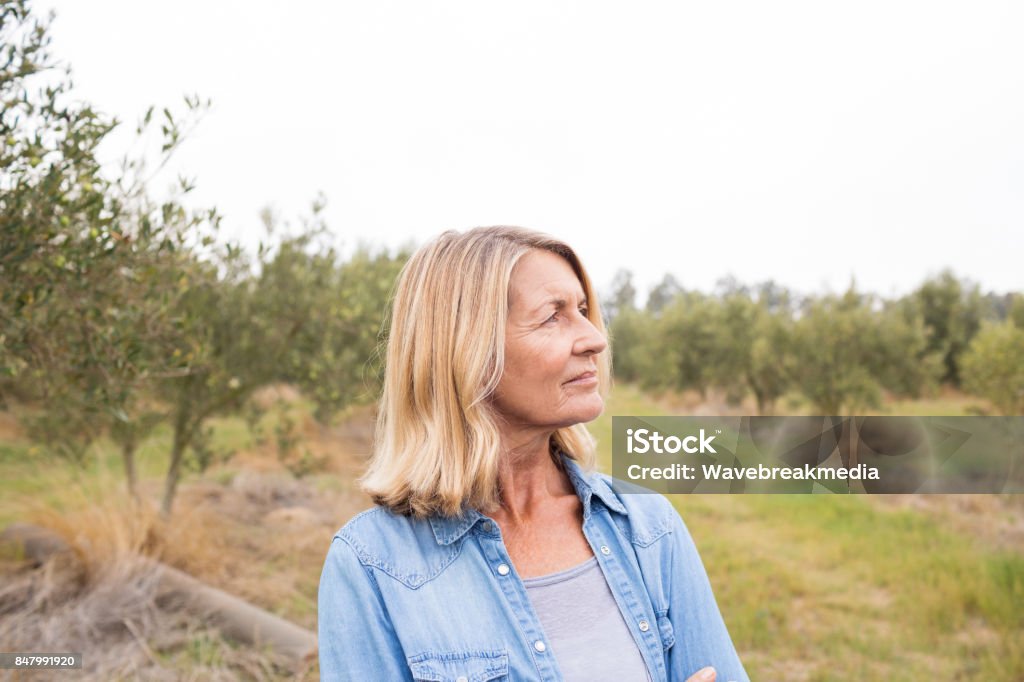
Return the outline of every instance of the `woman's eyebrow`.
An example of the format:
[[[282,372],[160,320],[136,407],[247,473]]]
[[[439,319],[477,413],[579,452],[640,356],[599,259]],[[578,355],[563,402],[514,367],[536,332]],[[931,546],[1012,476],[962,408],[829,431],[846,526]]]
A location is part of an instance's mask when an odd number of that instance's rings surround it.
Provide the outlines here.
[[[554,297],[546,300],[535,308],[532,312],[537,313],[549,307],[553,306],[556,311],[564,309],[568,305],[568,301],[564,298],[558,297]],[[582,296],[579,305],[585,307],[588,303],[586,296]]]

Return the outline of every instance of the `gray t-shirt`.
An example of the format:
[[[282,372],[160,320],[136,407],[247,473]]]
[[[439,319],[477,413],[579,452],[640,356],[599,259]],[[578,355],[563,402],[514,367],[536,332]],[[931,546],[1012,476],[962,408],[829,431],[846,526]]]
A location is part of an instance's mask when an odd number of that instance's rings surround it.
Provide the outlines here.
[[[580,565],[557,573],[523,580],[529,597],[545,631],[552,652],[566,681],[609,682],[650,682],[650,677],[638,647],[625,622],[595,557]]]

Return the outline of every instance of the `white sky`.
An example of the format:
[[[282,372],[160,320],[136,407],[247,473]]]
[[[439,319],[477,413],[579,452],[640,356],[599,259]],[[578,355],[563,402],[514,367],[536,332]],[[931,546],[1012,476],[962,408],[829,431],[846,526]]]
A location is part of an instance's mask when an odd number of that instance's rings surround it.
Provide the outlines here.
[[[177,167],[197,178],[196,204],[217,206],[225,216],[224,233],[253,246],[263,235],[257,211],[268,204],[291,220],[304,213],[318,190],[328,196],[327,221],[346,245],[421,243],[445,229],[513,223],[553,233],[576,247],[602,290],[619,267],[633,270],[642,293],[669,271],[688,288],[708,289],[730,272],[746,284],[770,278],[802,291],[842,290],[853,275],[859,287],[888,295],[906,292],[945,265],[995,291],[1024,290],[1024,3],[1016,2],[562,2],[405,2],[37,0],[36,9],[55,8],[53,53],[72,65],[79,94],[132,128],[149,104],[177,106],[186,92],[213,98],[214,107],[177,158]]]

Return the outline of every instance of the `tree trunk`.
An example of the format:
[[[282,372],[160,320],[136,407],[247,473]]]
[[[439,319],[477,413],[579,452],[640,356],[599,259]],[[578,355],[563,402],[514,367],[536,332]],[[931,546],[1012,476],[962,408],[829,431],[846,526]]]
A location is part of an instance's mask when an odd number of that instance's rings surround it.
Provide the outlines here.
[[[136,502],[139,500],[137,485],[137,474],[135,464],[135,458],[136,442],[134,436],[129,436],[122,443],[122,454],[128,492]]]
[[[756,383],[748,379],[748,384],[755,396],[757,407],[758,415],[765,415],[765,410],[767,402],[766,396],[763,391],[760,390]]]
[[[188,391],[183,391],[177,407],[174,424],[173,442],[169,466],[165,481],[164,495],[161,506],[161,516],[166,519],[171,515],[173,502],[180,476],[180,470],[184,452],[188,445],[194,430],[191,424],[192,420],[188,403]]]

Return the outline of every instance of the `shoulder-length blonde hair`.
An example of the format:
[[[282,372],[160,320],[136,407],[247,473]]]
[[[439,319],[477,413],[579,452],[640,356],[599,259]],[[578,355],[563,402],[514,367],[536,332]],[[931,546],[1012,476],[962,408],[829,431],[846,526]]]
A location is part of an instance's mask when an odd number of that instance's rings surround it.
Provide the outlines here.
[[[532,249],[548,250],[564,258],[573,269],[588,300],[588,318],[601,334],[606,334],[595,290],[575,252],[565,243],[543,234],[521,228],[500,226],[473,229],[463,233],[448,231],[416,251],[399,276],[393,297],[383,390],[379,405],[373,455],[367,473],[361,478],[362,488],[378,503],[402,514],[457,516],[467,507],[485,511],[499,505],[498,470],[502,453],[496,413],[490,400],[504,371],[504,347],[511,275],[518,260]],[[556,430],[551,439],[552,456],[561,450],[587,470],[594,467],[594,443],[585,426],[578,424]],[[606,393],[609,383],[609,352],[596,356],[601,393]]]

